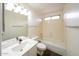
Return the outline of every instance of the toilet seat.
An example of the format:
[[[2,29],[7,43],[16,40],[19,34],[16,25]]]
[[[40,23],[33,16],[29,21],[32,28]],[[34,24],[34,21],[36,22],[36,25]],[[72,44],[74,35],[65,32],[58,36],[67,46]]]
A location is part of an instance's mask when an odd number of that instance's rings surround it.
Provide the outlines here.
[[[46,50],[46,45],[42,43],[38,43],[37,46],[38,49],[42,50]]]

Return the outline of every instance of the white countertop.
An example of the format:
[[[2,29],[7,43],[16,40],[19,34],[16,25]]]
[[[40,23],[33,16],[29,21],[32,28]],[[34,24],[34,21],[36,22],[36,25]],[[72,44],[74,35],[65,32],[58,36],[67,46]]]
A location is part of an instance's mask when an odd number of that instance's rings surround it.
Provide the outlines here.
[[[2,49],[2,56],[21,56],[25,53],[27,52],[34,46],[39,42],[32,39],[26,39],[22,42],[26,42],[26,41],[30,43],[28,43],[24,46],[23,51],[20,52],[19,50],[19,52],[15,51],[12,50],[12,48],[20,44],[17,43],[12,45],[4,49]]]

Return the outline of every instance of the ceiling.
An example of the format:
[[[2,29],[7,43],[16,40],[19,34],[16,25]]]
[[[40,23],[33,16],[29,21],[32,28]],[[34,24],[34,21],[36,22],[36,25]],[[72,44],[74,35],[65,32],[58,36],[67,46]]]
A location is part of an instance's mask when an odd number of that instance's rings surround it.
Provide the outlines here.
[[[32,9],[37,12],[41,14],[44,14],[52,11],[53,12],[59,10],[61,10],[63,8],[64,4],[62,3],[28,3],[25,5],[27,5]]]

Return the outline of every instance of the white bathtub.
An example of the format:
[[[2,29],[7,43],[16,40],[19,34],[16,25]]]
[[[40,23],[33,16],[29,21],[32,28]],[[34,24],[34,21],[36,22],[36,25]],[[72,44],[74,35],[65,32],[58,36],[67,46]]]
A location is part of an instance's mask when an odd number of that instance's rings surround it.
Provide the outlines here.
[[[58,45],[56,44],[54,44],[50,42],[43,40],[45,41],[41,41],[46,44],[48,50],[49,49],[51,51],[52,51],[64,56],[66,55],[66,48]]]

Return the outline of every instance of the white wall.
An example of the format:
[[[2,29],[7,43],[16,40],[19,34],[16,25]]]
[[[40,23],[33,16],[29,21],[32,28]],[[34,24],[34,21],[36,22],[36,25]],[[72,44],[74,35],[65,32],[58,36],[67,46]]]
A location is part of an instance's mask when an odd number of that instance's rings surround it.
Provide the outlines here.
[[[64,8],[64,16],[65,26],[69,26],[67,27],[65,27],[66,32],[64,33],[66,33],[66,37],[65,37],[67,41],[67,55],[76,56],[78,55],[79,57],[79,25],[78,28],[73,28],[74,24],[75,26],[79,24],[79,4],[66,4]]]

